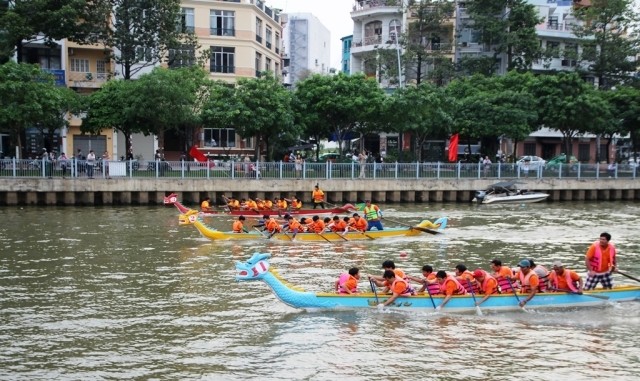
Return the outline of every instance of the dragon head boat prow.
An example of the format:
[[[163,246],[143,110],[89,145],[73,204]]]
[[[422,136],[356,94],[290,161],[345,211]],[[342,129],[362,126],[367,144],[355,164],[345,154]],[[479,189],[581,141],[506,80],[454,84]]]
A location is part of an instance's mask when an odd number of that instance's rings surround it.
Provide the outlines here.
[[[269,270],[270,265],[268,261],[271,255],[267,253],[259,253],[255,252],[246,262],[236,262],[236,280],[240,281],[259,280],[264,277],[264,276]]]

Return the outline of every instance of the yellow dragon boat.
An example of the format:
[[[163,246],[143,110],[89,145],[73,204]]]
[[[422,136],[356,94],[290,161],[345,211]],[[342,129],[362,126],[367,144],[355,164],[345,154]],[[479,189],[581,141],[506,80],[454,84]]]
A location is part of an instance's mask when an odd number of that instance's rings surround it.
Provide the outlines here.
[[[190,221],[203,236],[214,241],[223,240],[254,240],[267,239],[285,241],[321,241],[334,242],[360,240],[375,240],[385,238],[407,236],[416,236],[422,233],[437,234],[441,233],[447,225],[447,217],[442,217],[433,222],[428,220],[424,220],[417,225],[404,228],[386,228],[382,231],[374,230],[364,232],[356,231],[350,231],[344,234],[332,232],[316,233],[297,233],[294,237],[294,234],[290,232],[277,233],[271,236],[267,232],[257,231],[245,233],[224,232],[209,228],[196,218]]]

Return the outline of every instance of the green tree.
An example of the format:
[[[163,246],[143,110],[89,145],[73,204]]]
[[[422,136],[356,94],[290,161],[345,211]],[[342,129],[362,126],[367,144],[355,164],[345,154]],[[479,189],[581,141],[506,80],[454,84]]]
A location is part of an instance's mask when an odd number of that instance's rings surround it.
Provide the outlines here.
[[[450,54],[453,43],[452,23],[447,22],[452,18],[456,3],[450,1],[430,0],[416,2],[411,8],[412,15],[416,18],[408,26],[406,38],[402,38],[405,51],[403,58],[407,80],[414,79],[419,86],[424,80],[431,81],[437,85],[441,86],[451,80],[454,74],[454,65],[445,54]]]
[[[535,109],[535,101],[531,93],[521,84],[517,84],[520,80],[524,83],[531,78],[514,73],[503,77],[489,77],[477,75],[467,78],[454,81],[447,89],[451,96],[456,98],[454,117],[454,125],[463,137],[482,140],[483,153],[490,156],[497,151],[497,143],[500,136],[505,136],[517,141],[523,139],[531,133],[535,128],[538,116]]]
[[[36,126],[44,137],[45,146],[54,147],[54,136],[56,131],[58,131],[63,127],[68,127],[69,123],[69,115],[77,113],[81,110],[81,100],[79,95],[71,89],[64,87],[56,86],[54,90],[50,92],[50,97],[44,100],[41,104],[44,114],[43,118],[39,120]]]
[[[451,114],[453,99],[448,96],[445,90],[424,82],[422,85],[399,90],[393,94],[389,115],[394,115],[396,130],[401,133],[410,132],[414,138],[417,160],[422,162],[422,148],[427,139],[436,137],[444,137],[450,132],[449,128],[453,121]]]
[[[525,0],[474,0],[466,3],[472,22],[471,27],[480,32],[480,42],[491,46],[494,53],[493,62],[504,54],[506,58],[508,70],[529,70],[533,62],[541,56],[540,44],[536,34],[535,26],[543,20],[537,14],[536,7]],[[476,64],[471,60],[464,64],[471,68]],[[486,57],[478,68],[486,68]]]
[[[63,127],[63,120],[67,111],[72,111],[73,105],[73,97],[66,89],[62,89],[56,86],[53,77],[49,74],[42,71],[37,65],[23,64],[9,62],[0,66],[0,124],[9,135],[13,146],[17,146],[23,156],[23,137],[27,128],[40,125],[53,129]]]
[[[273,160],[273,151],[272,140],[277,139],[280,134],[289,133],[295,128],[293,123],[294,119],[291,102],[291,92],[285,88],[271,73],[263,73],[260,78],[241,78],[238,82],[234,96],[239,112],[234,114],[234,125],[238,134],[244,138],[256,137],[255,158],[260,159],[261,142],[265,144],[267,160]]]
[[[379,121],[385,95],[374,79],[368,79],[363,75],[354,75],[348,76],[343,73],[333,76],[327,76],[315,75],[297,84],[296,97],[305,107],[298,106],[297,119],[302,120],[308,134],[315,133],[307,129],[314,129],[334,135],[338,143],[341,155],[345,152],[345,139],[355,133],[364,134],[371,132],[380,126]]]
[[[203,90],[201,86],[206,86],[207,74],[204,70],[196,68],[184,68],[172,70],[164,68],[156,68],[150,73],[140,76],[135,87],[137,94],[132,100],[139,127],[142,131],[157,135],[159,147],[164,147],[164,138],[166,130],[175,129],[187,125],[198,124],[199,113],[197,104],[201,100],[199,92]]]
[[[613,91],[605,92],[606,96],[613,108],[613,113],[618,119],[619,126],[621,135],[629,134],[632,144],[634,155],[640,151],[640,89],[629,86],[621,86]]]
[[[137,81],[115,80],[109,81],[99,90],[90,94],[84,101],[84,107],[86,113],[81,126],[81,131],[84,133],[99,134],[103,129],[113,129],[120,132],[124,135],[127,152],[132,148],[131,135],[135,133],[150,133],[147,131],[143,131],[138,120],[138,111],[135,105],[140,102],[136,99],[141,93],[138,89]]]
[[[598,93],[594,86],[587,83],[575,72],[561,72],[556,75],[541,75],[533,82],[531,91],[535,98],[539,116],[538,123],[562,133],[567,162],[569,162],[571,154],[571,141],[577,134],[596,131],[613,122],[610,104]]]
[[[575,34],[579,37],[582,48],[582,60],[587,61],[589,65],[589,70],[597,76],[599,81],[598,86],[602,89],[608,89],[622,81],[631,80],[631,75],[637,71],[637,62],[628,58],[635,57],[640,53],[640,41],[637,35],[639,16],[635,10],[633,0],[592,0],[590,5],[582,7],[576,6],[574,10],[575,17],[582,22],[573,27]]]
[[[112,25],[106,25],[103,29],[92,35],[91,42],[100,43],[114,49],[109,51],[115,63],[121,67],[121,73],[124,79],[130,79],[145,68],[155,66],[159,63],[169,61],[173,63],[179,61],[193,62],[197,46],[197,40],[192,32],[185,30],[180,23],[180,0],[100,0],[108,2],[112,10],[114,20]]]
[[[40,0],[7,0],[4,6],[0,5],[0,62],[6,62],[15,52],[18,62],[23,62],[22,49],[25,43],[42,41],[49,46],[57,45],[54,40],[66,38],[76,42],[82,43],[89,40],[92,35],[101,27],[105,27],[109,18],[109,4],[103,0],[92,1],[82,0],[60,0],[56,1]]]

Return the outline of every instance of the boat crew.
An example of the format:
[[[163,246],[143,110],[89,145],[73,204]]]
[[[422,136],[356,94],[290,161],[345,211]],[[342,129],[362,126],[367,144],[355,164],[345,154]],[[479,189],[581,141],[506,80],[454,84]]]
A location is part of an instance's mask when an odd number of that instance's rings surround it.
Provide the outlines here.
[[[213,209],[210,205],[210,197],[205,197],[203,201],[201,202],[200,207],[201,211],[204,212],[212,212],[213,210]]]
[[[363,232],[367,230],[367,221],[364,219],[360,217],[358,213],[354,213],[352,218],[349,220],[349,224],[348,225],[354,229],[352,230]]]
[[[383,303],[378,305],[379,308],[383,308],[393,303],[398,297],[403,296],[407,296],[414,295],[415,291],[409,283],[408,281],[398,276],[394,271],[390,270],[385,270],[383,276],[385,283],[389,284],[389,289],[392,295],[392,296]]]
[[[358,293],[357,287],[360,277],[359,268],[354,267],[349,269],[348,273],[343,273],[335,283],[335,289],[337,293],[344,294],[351,294]]]
[[[520,269],[515,275],[515,279],[519,281],[521,289],[521,294],[528,294],[527,298],[519,301],[519,307],[523,307],[538,293],[540,280],[535,272],[531,270],[531,264],[529,260],[523,258],[518,265]]]
[[[318,184],[316,184],[312,193],[313,204],[313,209],[316,209],[317,206],[319,206],[323,209],[325,209],[324,202],[325,195],[323,191],[320,189]]]
[[[445,307],[453,295],[463,295],[467,294],[466,290],[459,282],[455,277],[449,275],[443,270],[441,270],[436,273],[436,280],[440,287],[440,294],[445,295],[443,302],[435,309],[438,311]]]
[[[285,215],[285,221],[286,219],[287,223],[284,227],[283,225],[283,231],[286,231],[294,233],[293,234],[292,240],[299,232],[304,232],[303,228],[300,222],[299,222],[294,218],[290,215],[286,214],[288,215]]]
[[[334,216],[332,220],[332,222],[327,225],[327,228],[334,232],[338,233],[339,232],[346,233],[346,232],[348,228],[348,217],[345,217],[346,221],[342,219],[341,220],[339,216]]]
[[[533,259],[529,258],[529,263],[530,261],[532,271],[534,271],[538,277],[540,282],[539,285],[539,292],[545,292],[549,285],[549,277],[550,273],[548,269],[541,265],[536,264]]]
[[[282,198],[276,200],[276,205],[279,210],[285,210],[288,208],[288,204],[284,197],[280,197]]]
[[[616,271],[617,264],[616,257],[616,248],[610,241],[612,236],[608,233],[604,232],[600,234],[599,240],[593,243],[589,248],[586,254],[585,263],[588,271],[588,275],[585,284],[585,290],[589,290],[594,289],[599,282],[602,283],[602,287],[606,289],[611,289],[613,285],[611,273]]]
[[[324,221],[319,218],[320,217],[316,215],[312,217],[312,221],[313,221],[309,228],[309,232],[310,231],[320,234],[324,232],[325,230],[325,225]]]
[[[488,299],[490,296],[498,293],[498,283],[496,279],[485,271],[481,269],[476,269],[473,273],[474,278],[478,289],[477,293],[484,295],[483,299],[475,303],[478,306]]]
[[[365,200],[364,215],[367,222],[367,231],[371,230],[374,226],[378,230],[383,230],[383,227],[381,223],[382,213],[378,206],[374,204],[371,204],[371,200]]]
[[[549,278],[550,285],[553,291],[563,291],[581,294],[583,287],[583,281],[580,275],[573,271],[565,268],[562,262],[558,260],[553,262],[553,270],[550,275]]]
[[[248,233],[248,230],[245,229],[243,224],[246,219],[243,215],[242,215],[238,217],[238,218],[233,224],[232,229],[234,233]]]
[[[404,271],[396,268],[395,263],[391,260],[385,260],[382,264],[381,268],[385,271],[389,270],[395,273],[399,277],[403,279],[407,278],[407,277]],[[368,275],[369,280],[373,280],[378,287],[385,287],[383,293],[388,292],[391,284],[386,281],[383,276]]]
[[[432,285],[436,283],[436,275],[433,271],[433,267],[430,265],[424,265],[422,268],[422,272],[423,278],[416,277],[408,275],[405,277],[408,279],[422,284],[422,287],[416,293],[421,293],[425,291],[429,285]]]

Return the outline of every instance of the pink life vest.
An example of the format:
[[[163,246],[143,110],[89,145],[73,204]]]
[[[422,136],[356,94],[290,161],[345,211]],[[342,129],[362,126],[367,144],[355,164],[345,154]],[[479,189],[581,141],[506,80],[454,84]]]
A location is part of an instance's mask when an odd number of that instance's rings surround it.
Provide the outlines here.
[[[521,272],[519,272],[519,278],[522,289],[521,292],[526,293],[531,292],[530,279],[531,275],[537,275],[534,271],[530,270],[528,274],[526,276]],[[539,280],[538,291],[543,292],[546,287],[543,287],[543,282]]]
[[[570,271],[565,269],[563,275],[570,291],[574,292],[578,292],[579,291],[577,287],[576,286],[575,281],[572,280]],[[558,289],[559,285],[558,280],[558,274],[556,273],[554,279],[553,277],[554,289]]]
[[[481,290],[479,290],[483,293],[488,293],[486,290],[487,285],[490,280],[496,280],[496,288],[498,284],[498,283],[496,279],[485,271],[483,270],[479,270],[483,272],[484,278],[483,282],[481,284]],[[488,290],[492,293],[494,293],[498,291],[497,289],[493,290]],[[507,282],[507,287],[509,287],[508,284]]]
[[[344,286],[347,281],[352,277],[349,273],[344,273],[340,275],[339,280],[339,287],[338,292],[341,293],[347,293],[345,286]],[[357,287],[356,289],[351,290],[351,292],[355,292],[357,291]]]
[[[595,248],[595,252],[593,258],[589,262],[591,272],[592,271],[599,271],[602,258],[602,250],[600,246],[599,241],[594,242]],[[609,248],[610,263],[610,267],[615,264],[616,255],[616,251],[615,246],[611,243],[609,243],[610,249]],[[607,271],[611,270],[609,268]]]
[[[446,288],[447,282],[454,282],[456,286],[456,290],[454,291],[454,295],[463,295],[467,294],[465,287],[463,287],[457,279],[451,276],[447,276],[442,284],[441,283],[440,292],[441,294],[446,295]]]
[[[496,280],[497,280],[499,289],[501,293],[506,293],[513,292],[517,286],[513,284],[513,281],[511,281],[507,278],[503,277],[497,277]]]

